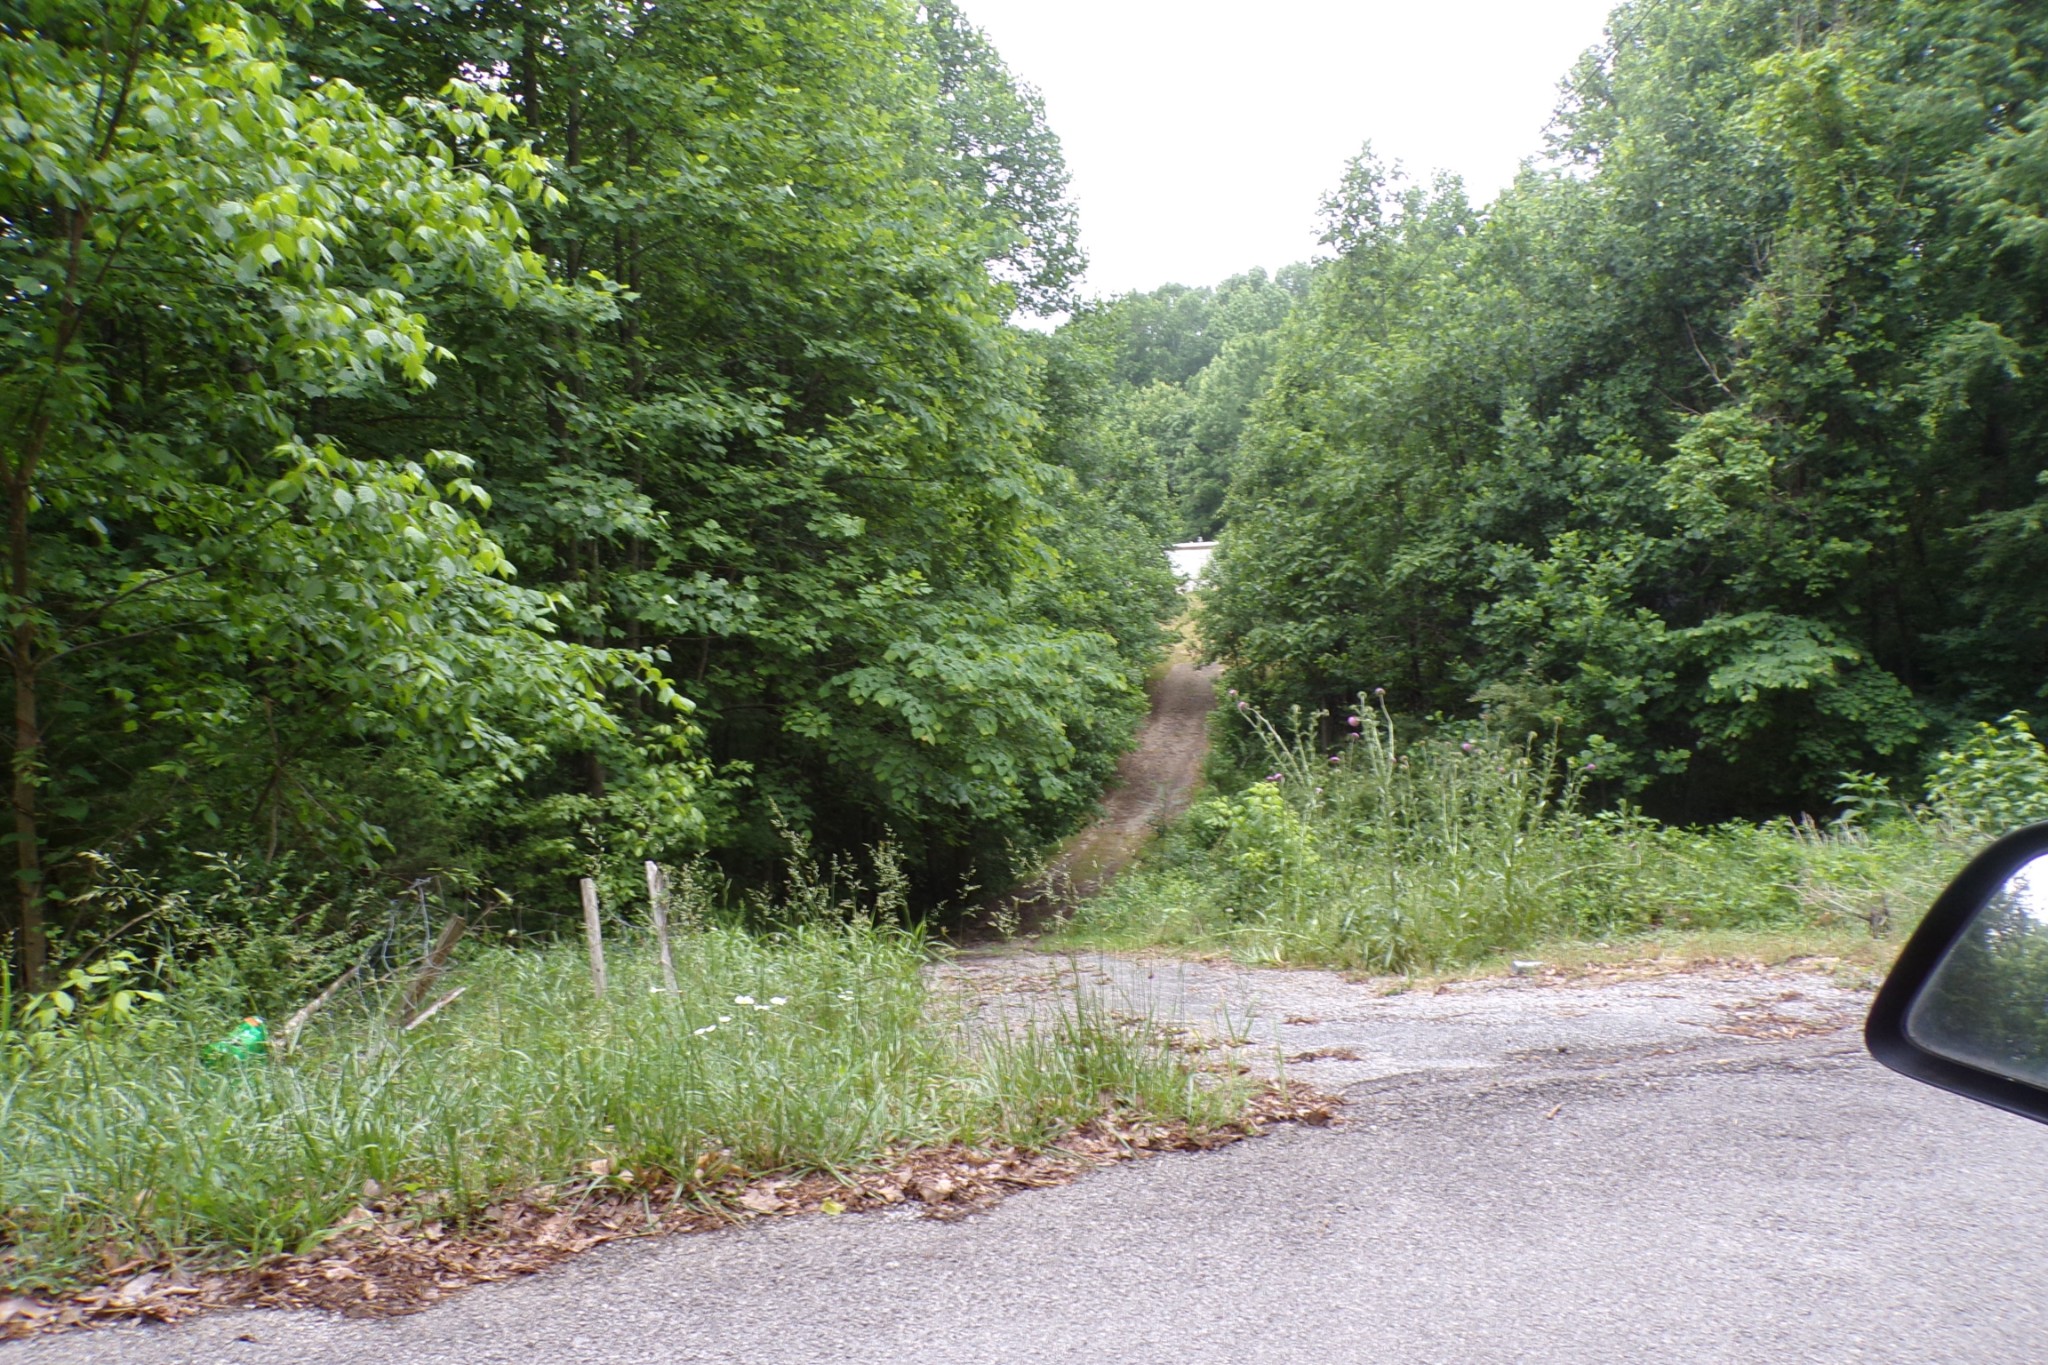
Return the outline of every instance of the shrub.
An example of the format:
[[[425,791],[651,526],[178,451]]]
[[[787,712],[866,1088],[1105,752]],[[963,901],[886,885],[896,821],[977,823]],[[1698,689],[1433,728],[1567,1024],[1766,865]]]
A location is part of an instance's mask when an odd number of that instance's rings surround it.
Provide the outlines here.
[[[2034,734],[2024,712],[2013,711],[1996,722],[1976,724],[1960,745],[1938,754],[1927,784],[1927,805],[1941,818],[1983,833],[1998,834],[2021,825],[2048,818],[2048,751]]]

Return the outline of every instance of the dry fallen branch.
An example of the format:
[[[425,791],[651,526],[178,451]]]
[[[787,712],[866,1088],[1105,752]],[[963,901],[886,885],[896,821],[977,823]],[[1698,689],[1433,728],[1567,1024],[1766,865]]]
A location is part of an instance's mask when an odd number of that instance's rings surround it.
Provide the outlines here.
[[[426,1022],[465,993],[467,986],[460,986],[441,997],[419,1013],[403,1026],[403,1032],[410,1032]]]
[[[307,1022],[333,999],[337,993],[360,974],[361,968],[360,964],[351,967],[309,1002],[293,1014],[286,1022],[279,1036],[280,1047],[287,1053],[295,1049],[297,1039]]]
[[[467,921],[458,914],[449,920],[432,946],[420,970],[403,993],[398,1009],[394,1013],[394,1021],[401,1021],[415,1014],[433,986],[443,973],[455,946],[467,928]]]

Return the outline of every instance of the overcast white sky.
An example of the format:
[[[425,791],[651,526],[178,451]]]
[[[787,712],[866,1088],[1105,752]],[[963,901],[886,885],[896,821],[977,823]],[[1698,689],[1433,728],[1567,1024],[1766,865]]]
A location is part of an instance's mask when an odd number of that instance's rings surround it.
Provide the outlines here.
[[[1486,200],[1511,181],[1520,160],[1537,152],[1563,77],[1581,52],[1598,41],[1613,0],[1446,0],[1437,4],[1358,0],[958,0],[966,14],[989,35],[1016,76],[1041,90],[1065,151],[1091,265],[1085,290],[1106,295],[1169,283],[1212,284],[1257,264],[1271,270],[1314,251],[1318,204],[1364,141],[1420,179],[1438,168],[1459,173],[1475,200]]]

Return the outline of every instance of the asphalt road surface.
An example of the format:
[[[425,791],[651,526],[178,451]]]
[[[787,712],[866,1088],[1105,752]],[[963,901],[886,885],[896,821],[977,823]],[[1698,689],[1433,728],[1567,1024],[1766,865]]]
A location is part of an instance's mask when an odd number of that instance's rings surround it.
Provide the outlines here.
[[[271,1313],[215,1314],[175,1328],[100,1330],[0,1346],[0,1365],[571,1362],[1160,1362],[2048,1362],[2048,1129],[1896,1078],[1866,1059],[1853,1025],[1863,999],[1814,976],[1738,972],[1575,984],[1516,981],[1387,998],[1327,975],[1095,962],[1081,968],[1090,987],[1245,1037],[1261,1055],[1302,1057],[1290,1071],[1347,1095],[1347,1121],[1335,1129],[1288,1129],[1214,1153],[1154,1158],[1094,1173],[1071,1187],[1016,1195],[991,1213],[951,1224],[900,1213],[759,1221],[739,1231],[612,1245],[541,1276],[473,1291],[415,1317],[376,1322]],[[970,961],[951,984],[996,999],[1046,988],[1047,960],[1013,955]]]

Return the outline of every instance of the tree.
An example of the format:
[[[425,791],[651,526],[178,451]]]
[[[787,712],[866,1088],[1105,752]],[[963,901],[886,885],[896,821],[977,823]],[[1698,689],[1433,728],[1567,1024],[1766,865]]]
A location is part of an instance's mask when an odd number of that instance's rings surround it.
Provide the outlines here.
[[[1043,316],[1073,307],[1073,289],[1085,268],[1075,207],[1067,197],[1068,179],[1058,139],[1047,124],[1042,98],[1033,88],[1017,82],[984,35],[970,24],[950,0],[925,3],[919,31],[938,77],[938,110],[948,132],[947,151],[956,163],[955,176],[981,197],[983,218],[991,235],[989,251],[997,276],[1014,287],[1020,307]]]
[[[413,742],[518,769],[546,730],[608,731],[604,692],[634,675],[632,659],[555,640],[550,599],[513,584],[510,562],[477,520],[488,500],[461,455],[425,448],[389,458],[356,456],[321,430],[323,404],[432,385],[445,353],[429,337],[421,296],[486,295],[503,307],[544,285],[515,206],[543,195],[545,163],[490,136],[509,101],[461,82],[394,115],[347,81],[309,78],[288,61],[281,24],[226,0],[37,0],[0,27],[0,266],[8,280],[0,373],[0,476],[8,506],[5,660],[13,695],[12,798],[21,976],[35,990],[47,959],[47,908],[70,845],[51,833],[107,832],[87,817],[100,792],[151,774],[210,812],[214,795],[190,783],[255,732],[272,745],[267,802],[273,835],[290,805],[293,757],[283,737],[331,743]],[[347,810],[315,809],[308,820],[349,823]]]
[[[1122,393],[1104,392],[1104,400],[1119,410],[1123,427],[1150,447],[1163,468],[1179,514],[1170,533],[1175,539],[1212,537],[1223,525],[1222,504],[1232,476],[1245,417],[1264,387],[1273,362],[1277,334],[1308,287],[1309,268],[1296,264],[1269,278],[1263,268],[1234,276],[1213,289],[1168,285],[1146,294],[1134,293],[1082,311],[1066,329],[1103,353],[1122,384]]]
[[[431,405],[386,392],[329,408],[335,428],[361,447],[451,445],[472,453],[496,499],[488,522],[529,577],[562,596],[564,629],[584,643],[658,650],[676,687],[692,696],[715,777],[706,790],[707,829],[650,831],[635,792],[679,759],[649,738],[640,717],[530,779],[479,838],[500,884],[538,893],[608,839],[644,839],[646,857],[710,847],[736,876],[773,875],[785,828],[808,834],[825,853],[894,835],[924,891],[937,897],[1084,814],[1141,704],[1131,660],[1156,650],[1156,628],[1118,616],[1116,639],[1079,603],[1123,602],[1129,523],[1086,520],[1108,543],[1068,535],[1088,452],[1049,431],[1057,403],[1035,343],[1005,320],[1018,307],[1056,307],[1079,264],[1058,150],[1035,99],[954,11],[878,0],[697,5],[683,9],[487,2],[363,11],[315,36],[305,58],[329,70],[387,74],[390,99],[443,71],[506,66],[522,129],[549,158],[562,201],[527,216],[558,290],[508,313],[459,299],[437,326],[462,360]]]
[[[1818,808],[1845,768],[1909,772],[1929,741],[1967,717],[2001,713],[2036,696],[2048,657],[2042,615],[2019,585],[2038,558],[2039,497],[2040,187],[2032,170],[2048,29],[2033,12],[1976,0],[1929,0],[1901,6],[1640,0],[1615,12],[1608,41],[1576,70],[1550,148],[1555,159],[1476,212],[1451,185],[1401,188],[1363,159],[1330,205],[1332,247],[1248,425],[1226,514],[1238,529],[1218,565],[1209,639],[1234,664],[1233,682],[1261,702],[1331,704],[1383,684],[1419,713],[1489,705],[1512,725],[1563,729],[1612,785],[1661,813],[1688,819]]]
[[[259,9],[211,0],[38,0],[4,24],[0,237],[9,327],[0,392],[1,472],[15,516],[7,594],[22,962],[40,978],[51,939],[81,951],[88,849],[109,852],[168,890],[203,880],[216,854],[263,862],[265,883],[332,887],[300,900],[333,915],[432,871],[479,899],[545,910],[594,867],[712,852],[740,882],[773,877],[793,833],[828,857],[892,836],[929,900],[990,876],[1085,815],[1132,729],[1173,594],[1159,554],[1155,470],[1103,415],[1080,362],[1007,321],[1017,309],[1059,307],[1080,265],[1058,148],[1037,101],[957,12],[887,0],[736,0],[635,8],[577,0],[432,0]]]

